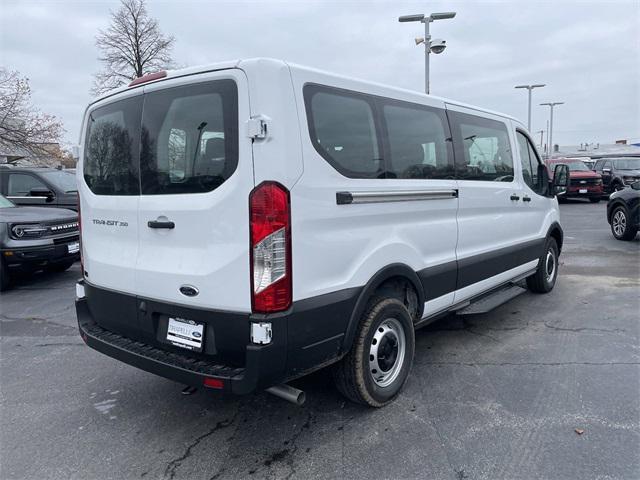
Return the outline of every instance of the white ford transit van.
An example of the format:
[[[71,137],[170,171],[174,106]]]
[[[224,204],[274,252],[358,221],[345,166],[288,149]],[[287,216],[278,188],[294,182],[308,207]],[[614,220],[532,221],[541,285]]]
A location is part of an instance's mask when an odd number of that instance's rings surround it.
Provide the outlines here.
[[[484,312],[523,291],[524,278],[530,290],[543,293],[554,288],[563,238],[555,195],[567,187],[568,167],[559,165],[552,183],[527,131],[516,119],[448,100],[339,76],[270,59],[254,59],[148,75],[89,104],[84,120],[78,176],[80,203],[83,277],[77,286],[77,314],[82,338],[90,347],[141,369],[187,384],[242,394],[263,388],[286,397],[286,382],[333,363],[338,389],[352,400],[379,408],[397,396],[409,374],[414,354],[414,330],[449,312],[472,313]]]

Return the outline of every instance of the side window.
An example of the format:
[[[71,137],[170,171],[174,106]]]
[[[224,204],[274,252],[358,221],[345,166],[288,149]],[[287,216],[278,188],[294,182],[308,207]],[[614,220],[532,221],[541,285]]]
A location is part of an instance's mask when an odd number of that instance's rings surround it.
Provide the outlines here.
[[[83,167],[84,179],[93,193],[100,195],[139,195],[139,173],[138,162],[140,119],[142,97],[139,96],[118,101],[92,111],[88,117]]]
[[[612,167],[612,162],[609,160],[607,160],[603,163],[602,168],[605,169],[611,169]]]
[[[238,134],[237,86],[232,80],[219,80],[206,83],[165,89],[145,94],[142,123],[140,160],[141,190],[142,195],[199,193],[212,191],[226,181],[235,171],[238,163]]]
[[[308,84],[304,90],[305,104],[311,140],[318,153],[341,174],[351,178],[376,178],[384,174],[384,166],[381,158],[376,130],[372,105],[366,96],[331,89],[327,89]]]
[[[453,160],[445,128],[446,120],[441,113],[434,109],[409,105],[386,104],[382,109],[387,128],[390,153],[390,172],[395,178],[406,179],[430,179],[453,178],[455,174]]]
[[[504,123],[482,117],[455,112],[450,112],[454,137],[454,144],[457,151],[456,160],[456,169],[458,178],[462,180],[496,181],[511,182],[514,178],[513,158],[507,129]]]
[[[45,184],[32,175],[19,173],[12,173],[9,175],[8,188],[8,196],[16,196],[25,197],[30,196],[31,189],[36,188],[48,188]]]
[[[602,160],[598,160],[594,165],[593,169],[601,172],[602,170],[603,161]]]

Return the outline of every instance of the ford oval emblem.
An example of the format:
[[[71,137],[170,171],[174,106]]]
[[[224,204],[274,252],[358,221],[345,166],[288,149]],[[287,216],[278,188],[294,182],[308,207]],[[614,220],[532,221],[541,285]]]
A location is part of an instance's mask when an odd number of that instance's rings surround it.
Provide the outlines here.
[[[192,336],[195,338],[200,338],[202,336],[200,332],[194,331],[193,333],[192,331]]]
[[[195,287],[190,285],[182,285],[179,289],[180,292],[184,295],[189,297],[193,297],[198,295],[199,294],[199,290]]]

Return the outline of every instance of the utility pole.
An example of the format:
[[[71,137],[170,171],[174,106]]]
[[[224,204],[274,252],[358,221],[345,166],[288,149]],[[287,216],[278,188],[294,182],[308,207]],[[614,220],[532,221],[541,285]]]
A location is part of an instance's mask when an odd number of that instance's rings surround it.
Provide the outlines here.
[[[548,153],[548,158],[551,158],[553,151],[553,112],[554,106],[564,104],[564,102],[549,102],[545,103],[541,103],[540,106],[550,106],[549,132],[547,137],[548,141],[549,148]]]
[[[523,89],[523,88],[528,90],[528,120],[527,127],[530,132],[531,130],[531,109],[532,95],[532,91],[534,88],[538,88],[546,86],[546,84],[534,84],[530,85],[518,85],[513,88],[519,89]]]

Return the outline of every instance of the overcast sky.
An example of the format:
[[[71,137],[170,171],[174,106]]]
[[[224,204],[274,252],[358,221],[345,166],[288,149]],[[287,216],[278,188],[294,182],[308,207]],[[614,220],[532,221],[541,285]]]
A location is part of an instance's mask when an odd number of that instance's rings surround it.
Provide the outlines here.
[[[526,90],[514,90],[514,85],[525,83],[546,83],[548,87],[534,90],[533,132],[545,128],[549,110],[538,103],[563,100],[566,104],[555,108],[554,142],[565,145],[586,142],[612,143],[618,139],[640,140],[640,1],[596,1],[427,2],[302,1],[236,2],[181,0],[148,0],[148,9],[165,33],[175,35],[174,62],[183,67],[229,59],[267,56],[410,89],[423,90],[424,49],[415,46],[413,38],[422,34],[421,23],[397,23],[398,15],[456,10],[457,18],[432,23],[432,36],[447,39],[446,53],[431,57],[431,93],[511,114],[526,123],[527,109]],[[30,78],[34,102],[42,111],[56,115],[64,121],[67,142],[77,143],[83,109],[90,100],[91,75],[99,69],[94,38],[98,29],[109,26],[109,12],[118,8],[118,0],[0,0],[0,63]]]

